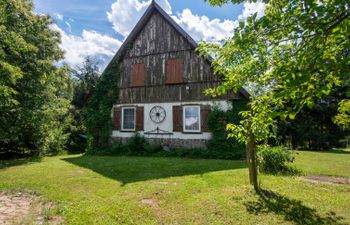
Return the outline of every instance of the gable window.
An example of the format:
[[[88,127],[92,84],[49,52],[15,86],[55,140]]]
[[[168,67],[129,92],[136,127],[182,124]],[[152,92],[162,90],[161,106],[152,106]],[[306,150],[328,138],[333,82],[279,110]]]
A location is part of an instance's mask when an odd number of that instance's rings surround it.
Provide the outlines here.
[[[183,80],[183,75],[184,65],[183,67],[184,61],[181,59],[171,59],[167,60],[167,76],[166,83],[168,84],[172,84],[183,83],[184,79]]]
[[[131,67],[131,74],[130,85],[131,87],[135,87],[144,86],[145,76],[145,65],[143,63],[139,63],[137,64],[133,64]]]
[[[198,132],[202,131],[200,129],[201,126],[200,121],[200,106],[184,106],[183,109],[183,124],[184,132]]]
[[[125,131],[135,131],[136,119],[136,115],[135,117],[136,112],[136,108],[134,107],[123,107],[122,110],[122,130]]]

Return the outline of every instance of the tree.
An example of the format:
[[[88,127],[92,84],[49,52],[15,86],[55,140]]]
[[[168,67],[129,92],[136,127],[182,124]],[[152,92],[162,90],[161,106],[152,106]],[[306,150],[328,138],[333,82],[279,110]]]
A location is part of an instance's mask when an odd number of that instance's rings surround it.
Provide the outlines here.
[[[32,12],[33,8],[31,1],[25,0],[1,0],[0,5],[0,112],[0,153],[15,154],[33,154],[37,155],[54,153],[62,149],[69,135],[65,132],[70,122],[69,112],[71,95],[71,86],[67,67],[56,67],[57,62],[63,58],[63,52],[59,49],[60,35],[49,27],[54,22],[49,16],[39,15]]]
[[[339,147],[339,142],[349,134],[350,129],[345,129],[334,123],[334,118],[338,112],[337,108],[340,101],[346,97],[347,92],[350,88],[349,84],[333,88],[330,95],[323,97],[315,102],[314,106],[310,109],[306,107],[301,110],[296,116],[294,120],[288,119],[288,118],[284,121],[278,121],[277,136],[277,143],[288,144],[294,149],[298,148],[309,149],[314,149],[321,150],[330,149],[335,147]]]
[[[77,67],[78,68],[73,71],[73,79],[75,80],[74,85],[74,94],[72,103],[77,109],[81,109],[85,107],[89,101],[92,96],[97,84],[100,74],[100,72],[97,64],[93,59],[92,57],[88,56],[87,56],[84,61],[82,65]]]
[[[73,91],[74,93],[72,103],[72,114],[74,119],[72,125],[70,132],[71,133],[68,145],[71,152],[82,152],[86,150],[86,140],[82,140],[81,134],[87,134],[86,125],[86,121],[84,111],[88,105],[89,102],[94,93],[100,74],[98,66],[91,56],[87,56],[82,64],[72,71],[73,83]]]
[[[258,190],[256,163],[256,146],[273,135],[273,131],[276,125],[276,118],[284,120],[288,117],[293,120],[297,113],[305,107],[312,108],[316,100],[328,95],[334,86],[340,86],[349,75],[350,62],[349,57],[350,38],[349,5],[348,1],[332,0],[264,0],[267,5],[264,17],[257,18],[257,14],[252,15],[245,21],[240,21],[239,26],[235,28],[233,37],[222,41],[222,43],[201,43],[199,51],[202,55],[214,55],[213,65],[215,73],[222,76],[223,83],[219,87],[208,90],[208,94],[216,95],[225,93],[229,90],[238,91],[241,86],[249,87],[252,94],[249,110],[242,112],[243,119],[240,124],[230,124],[227,128],[231,135],[247,144],[247,158],[249,166],[250,181]],[[213,5],[221,5],[229,2],[241,4],[244,0],[208,0]],[[339,106],[344,109],[344,104]]]

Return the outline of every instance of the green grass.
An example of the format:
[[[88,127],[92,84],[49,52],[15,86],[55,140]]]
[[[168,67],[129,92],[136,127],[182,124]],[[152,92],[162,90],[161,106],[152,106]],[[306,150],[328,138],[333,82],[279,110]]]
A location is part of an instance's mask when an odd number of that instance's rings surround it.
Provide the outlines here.
[[[338,176],[343,177],[350,178],[350,149],[346,150],[342,150],[322,151],[297,151],[297,157],[294,165],[309,175],[319,175]]]
[[[9,164],[0,163],[0,190],[31,190],[42,196],[48,201],[53,201],[58,205],[59,211],[65,218],[68,224],[345,224],[350,223],[350,188],[323,184],[315,184],[307,182],[298,177],[261,175],[259,179],[264,190],[259,196],[255,194],[248,182],[248,175],[244,161],[203,160],[172,158],[117,157],[60,156],[60,157],[45,158],[40,161],[13,161]],[[296,166],[306,174],[322,174],[349,177],[350,154],[307,152],[299,152],[296,159]]]

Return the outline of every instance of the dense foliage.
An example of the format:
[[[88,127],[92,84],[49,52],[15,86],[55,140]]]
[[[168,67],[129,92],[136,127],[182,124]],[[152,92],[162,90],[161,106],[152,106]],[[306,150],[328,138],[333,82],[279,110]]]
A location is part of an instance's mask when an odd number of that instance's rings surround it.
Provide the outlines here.
[[[60,35],[49,27],[53,22],[50,17],[33,13],[33,6],[30,0],[1,0],[0,5],[0,103],[0,153],[10,154],[53,154],[63,149],[69,135],[66,131],[69,127],[71,119],[68,115],[70,106],[71,92],[68,70],[64,67],[57,68],[56,62],[62,59],[64,53],[59,49]]]
[[[271,135],[270,126],[276,125],[274,119],[278,117],[284,119],[288,117],[292,119],[305,106],[312,108],[316,100],[330,94],[333,87],[338,86],[349,76],[349,70],[350,62],[349,58],[350,36],[349,6],[347,1],[320,0],[308,1],[271,0],[263,2],[268,3],[263,17],[257,18],[255,13],[245,21],[241,21],[239,25],[235,30],[232,38],[225,40],[221,44],[211,43],[202,43],[200,50],[203,54],[211,54],[216,56],[213,62],[215,72],[224,76],[225,81],[223,85],[207,92],[211,94],[221,94],[232,89],[236,91],[243,86],[251,86],[252,100],[250,110],[243,113],[244,119],[240,125],[232,126],[230,130],[242,139],[247,137],[248,132],[247,128],[250,126],[256,140],[264,140]],[[224,0],[209,0],[213,4],[220,4],[231,1]],[[234,0],[234,3],[243,2]]]
[[[225,159],[241,159],[245,157],[244,144],[239,142],[234,138],[228,138],[228,135],[226,129],[227,124],[234,123],[239,123],[241,117],[239,113],[245,109],[247,104],[247,100],[238,100],[231,102],[232,108],[227,111],[220,110],[219,108],[214,107],[210,113],[208,120],[208,125],[209,129],[212,134],[212,138],[208,143],[208,155],[214,158]]]
[[[254,187],[258,189],[256,166],[256,144],[273,136],[277,118],[284,120],[288,117],[292,119],[305,107],[312,108],[316,100],[329,95],[333,87],[341,85],[349,76],[350,60],[350,14],[348,1],[330,0],[263,0],[267,3],[264,17],[258,18],[256,13],[250,16],[244,21],[240,21],[239,26],[235,28],[233,37],[222,41],[222,43],[202,43],[199,50],[204,55],[214,55],[213,65],[215,73],[221,75],[224,81],[219,87],[208,90],[207,94],[216,95],[223,94],[230,90],[237,91],[242,87],[249,87],[252,94],[248,110],[242,112],[243,120],[238,124],[232,124],[227,127],[230,135],[247,144],[247,150],[250,180]],[[213,5],[221,5],[229,2],[241,4],[244,0],[207,0]],[[347,104],[341,103],[339,111],[342,115],[347,115],[344,108]],[[350,96],[346,96],[343,102],[347,102]],[[249,2],[258,2],[253,0]]]
[[[110,144],[110,138],[112,130],[112,110],[113,104],[115,104],[118,98],[118,83],[120,71],[120,63],[116,60],[117,61],[112,61],[102,74],[98,81],[94,92],[92,96],[84,110],[84,114],[86,127],[89,134],[92,135],[94,140],[93,143],[95,147],[104,147]]]
[[[258,153],[259,170],[262,172],[267,173],[273,174],[284,173],[292,171],[291,167],[288,165],[294,161],[294,153],[286,148],[282,147],[263,147]]]
[[[312,109],[306,108],[302,109],[296,116],[294,120],[288,119],[278,122],[277,137],[277,143],[287,145],[294,149],[298,148],[307,149],[330,149],[336,147],[344,147],[340,141],[350,134],[350,130],[340,127],[334,123],[334,118],[338,113],[337,108],[340,101],[346,97],[347,93],[350,89],[350,85],[342,85],[341,87],[333,88],[330,95],[326,96],[319,100],[316,100]]]
[[[84,152],[87,147],[87,141],[84,110],[87,106],[93,94],[97,84],[100,74],[99,69],[96,61],[92,57],[88,56],[81,65],[72,71],[73,91],[74,93],[72,103],[73,108],[72,109],[73,120],[70,132],[71,133],[67,147],[69,152]]]

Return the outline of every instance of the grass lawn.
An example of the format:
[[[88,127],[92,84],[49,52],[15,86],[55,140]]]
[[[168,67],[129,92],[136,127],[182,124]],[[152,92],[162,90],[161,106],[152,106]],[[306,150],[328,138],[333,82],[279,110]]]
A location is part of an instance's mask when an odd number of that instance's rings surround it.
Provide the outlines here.
[[[9,164],[0,163],[0,190],[30,190],[57,204],[60,213],[65,219],[68,224],[350,224],[350,187],[310,183],[298,177],[261,175],[259,179],[264,190],[263,194],[257,196],[248,183],[248,175],[245,161],[201,160],[174,158],[116,157],[91,157],[77,155],[45,158],[40,161],[13,161]],[[297,156],[295,165],[305,174],[312,175],[332,175],[346,177],[350,177],[350,152],[331,152],[325,153],[300,151]]]

